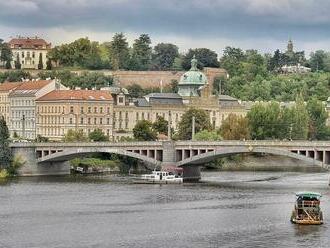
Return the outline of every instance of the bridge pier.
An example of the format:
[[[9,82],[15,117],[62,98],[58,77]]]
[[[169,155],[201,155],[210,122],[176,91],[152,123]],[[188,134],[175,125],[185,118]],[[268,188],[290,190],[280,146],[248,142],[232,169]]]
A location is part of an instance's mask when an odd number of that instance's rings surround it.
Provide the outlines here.
[[[200,166],[190,165],[186,165],[188,166],[182,166],[183,170],[183,177],[184,181],[195,182],[200,180],[201,178]]]

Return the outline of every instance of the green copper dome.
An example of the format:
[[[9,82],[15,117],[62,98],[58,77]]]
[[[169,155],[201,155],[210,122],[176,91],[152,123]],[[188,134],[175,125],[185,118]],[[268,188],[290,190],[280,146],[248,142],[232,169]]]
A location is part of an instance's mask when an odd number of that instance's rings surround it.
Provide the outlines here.
[[[198,92],[200,88],[206,84],[207,84],[207,78],[204,73],[200,72],[197,67],[197,62],[198,64],[197,58],[196,60],[195,55],[191,61],[191,69],[183,74],[180,79],[180,81],[178,85],[179,89],[178,93],[182,96],[199,96]]]

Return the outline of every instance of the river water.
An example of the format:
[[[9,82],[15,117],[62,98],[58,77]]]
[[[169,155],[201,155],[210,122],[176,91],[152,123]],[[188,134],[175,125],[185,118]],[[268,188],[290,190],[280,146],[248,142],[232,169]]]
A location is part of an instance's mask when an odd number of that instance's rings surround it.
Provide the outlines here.
[[[137,185],[119,181],[117,177],[104,176],[95,178],[85,177],[44,177],[24,178],[0,185],[0,247],[31,248],[90,247],[165,247],[303,247],[330,247],[330,200],[329,173],[323,173],[245,172],[202,173],[203,183],[177,185]],[[321,226],[299,226],[291,224],[289,220],[295,199],[294,191],[311,190],[323,193],[322,204],[325,220],[325,224]]]

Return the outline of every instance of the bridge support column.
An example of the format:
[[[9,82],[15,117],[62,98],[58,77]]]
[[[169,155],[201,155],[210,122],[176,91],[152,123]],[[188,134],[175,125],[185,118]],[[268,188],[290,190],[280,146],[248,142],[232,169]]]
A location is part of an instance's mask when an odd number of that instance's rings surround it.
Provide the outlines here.
[[[21,159],[24,163],[24,165],[20,168],[19,173],[22,176],[28,176],[51,175],[63,175],[70,174],[70,167],[69,162],[56,162],[38,163],[37,160],[37,155],[34,147],[18,147],[16,148],[12,148],[13,154],[15,156],[17,156],[21,158]]]
[[[196,166],[188,165],[186,166],[182,166],[183,170],[183,177],[184,181],[199,181],[201,178],[200,166]]]

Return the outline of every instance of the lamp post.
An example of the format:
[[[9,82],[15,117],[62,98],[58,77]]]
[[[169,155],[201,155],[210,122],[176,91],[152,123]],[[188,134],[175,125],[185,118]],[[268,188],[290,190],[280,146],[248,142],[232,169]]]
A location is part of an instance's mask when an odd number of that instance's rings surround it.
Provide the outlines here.
[[[168,134],[167,134],[169,142],[171,139],[171,122],[172,124],[171,115],[171,111],[169,111],[168,116],[168,131],[167,129]]]
[[[22,120],[22,138],[25,139],[25,116],[23,113]]]
[[[195,132],[195,116],[193,116],[192,119],[192,140],[194,140]]]

